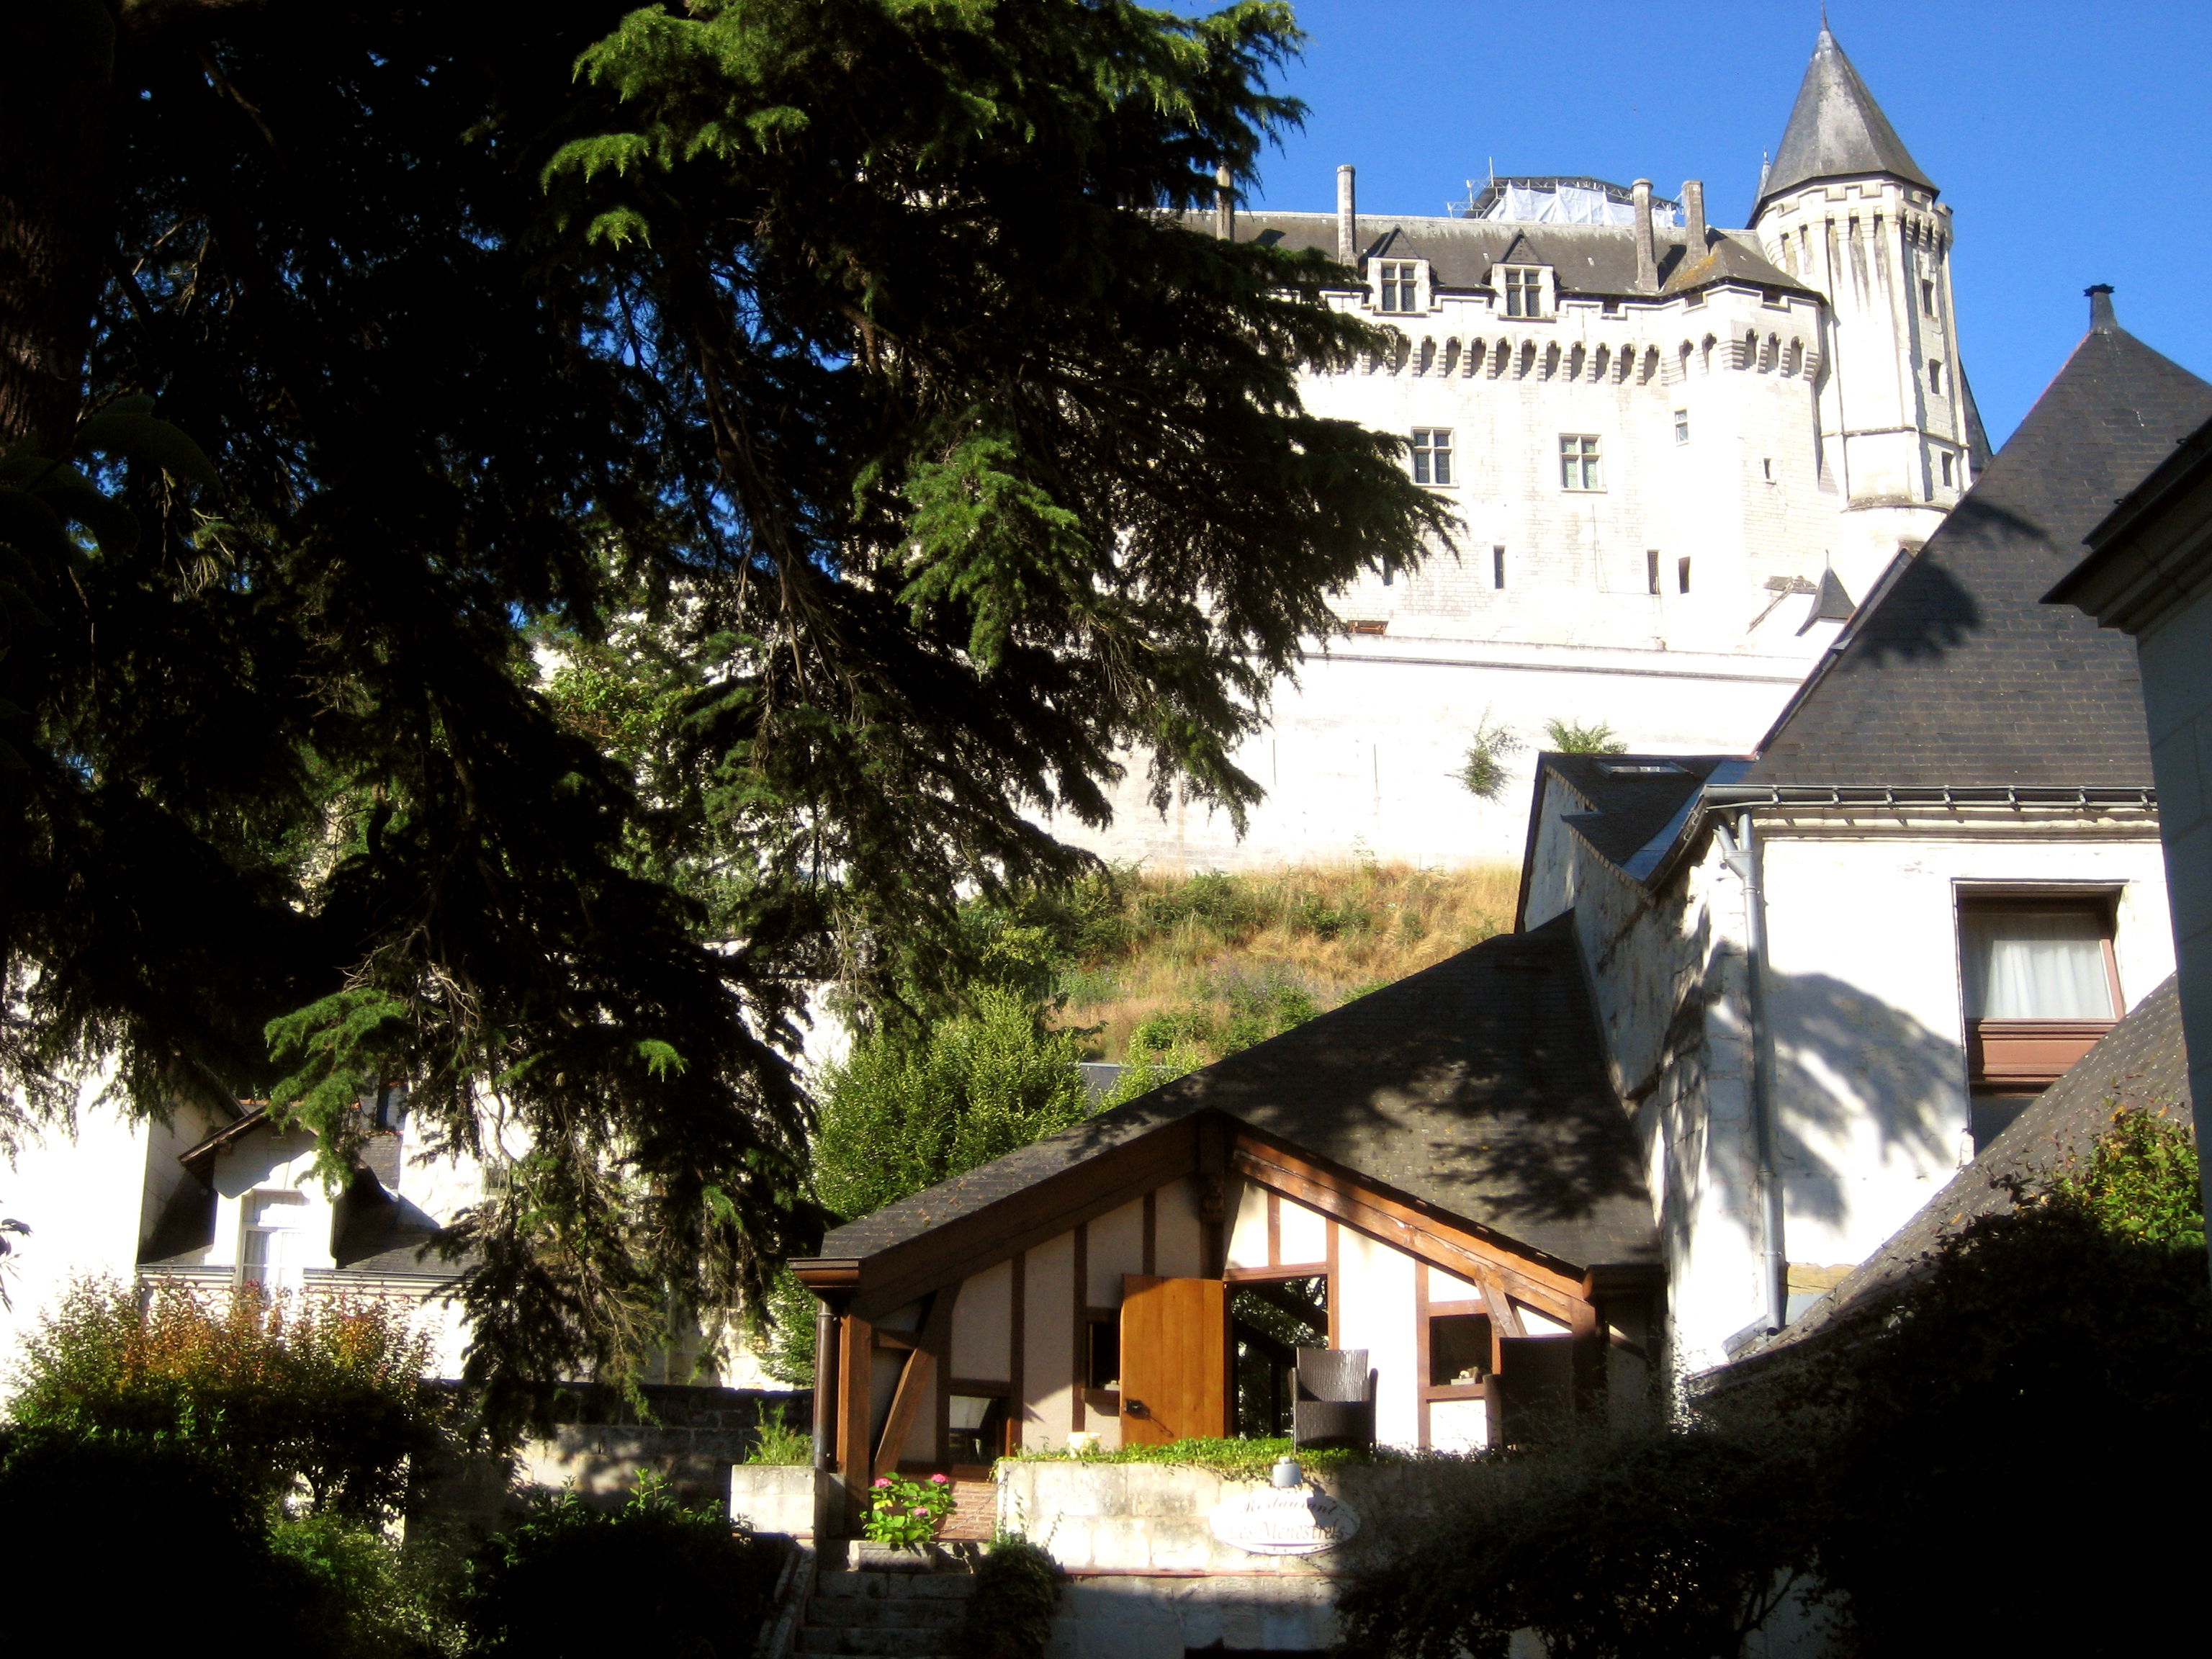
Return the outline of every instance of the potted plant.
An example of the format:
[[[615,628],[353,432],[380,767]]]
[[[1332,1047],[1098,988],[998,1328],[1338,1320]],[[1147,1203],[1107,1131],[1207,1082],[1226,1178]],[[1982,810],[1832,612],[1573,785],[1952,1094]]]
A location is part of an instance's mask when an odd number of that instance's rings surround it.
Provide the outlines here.
[[[875,1480],[863,1534],[870,1541],[918,1552],[933,1540],[939,1528],[953,1506],[952,1485],[944,1474],[933,1474],[925,1482],[895,1474]]]

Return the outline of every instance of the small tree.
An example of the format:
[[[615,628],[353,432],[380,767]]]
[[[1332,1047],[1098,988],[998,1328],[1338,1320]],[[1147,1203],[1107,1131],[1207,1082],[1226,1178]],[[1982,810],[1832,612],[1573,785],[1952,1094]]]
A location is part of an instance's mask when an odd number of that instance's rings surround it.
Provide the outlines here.
[[[408,1461],[439,1445],[441,1413],[422,1382],[431,1348],[405,1315],[381,1302],[355,1298],[311,1299],[265,1296],[250,1285],[212,1299],[184,1286],[161,1286],[145,1295],[111,1279],[79,1280],[24,1345],[11,1416],[18,1426],[66,1437],[184,1444],[231,1470],[264,1500],[276,1500],[303,1484],[313,1507],[366,1519],[396,1515],[404,1497]]]
[[[985,985],[975,992],[975,1012],[942,1020],[916,1036],[896,1027],[862,1036],[844,1064],[829,1069],[823,1080],[821,1127],[815,1150],[817,1192],[823,1203],[842,1218],[855,1218],[1079,1121],[1086,1113],[1077,1038],[1047,1029],[1036,1006],[1011,990]]]
[[[1503,722],[1494,720],[1487,708],[1471,732],[1466,758],[1455,775],[1459,782],[1479,799],[1495,802],[1502,792],[1508,779],[1507,757],[1525,746]]]

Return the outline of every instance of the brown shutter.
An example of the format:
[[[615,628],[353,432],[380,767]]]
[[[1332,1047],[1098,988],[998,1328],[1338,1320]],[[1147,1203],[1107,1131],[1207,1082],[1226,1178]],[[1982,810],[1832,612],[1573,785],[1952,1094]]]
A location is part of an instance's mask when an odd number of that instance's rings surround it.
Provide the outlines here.
[[[1220,1279],[1158,1278],[1133,1274],[1124,1276],[1121,1356],[1121,1427],[1124,1444],[1161,1443],[1197,1437],[1224,1437],[1227,1433],[1227,1285]]]

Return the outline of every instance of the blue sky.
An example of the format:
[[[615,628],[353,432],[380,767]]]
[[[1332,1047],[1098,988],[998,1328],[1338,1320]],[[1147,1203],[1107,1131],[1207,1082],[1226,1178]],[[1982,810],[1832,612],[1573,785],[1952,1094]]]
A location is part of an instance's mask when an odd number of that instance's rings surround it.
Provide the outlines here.
[[[1955,217],[1954,280],[1964,363],[1994,441],[2008,434],[2087,327],[2086,285],[2111,282],[2123,326],[2199,374],[2212,378],[2212,312],[2199,294],[2212,270],[2212,6],[2115,0],[2106,5],[1834,0],[1830,26]],[[1281,85],[1310,106],[1306,128],[1265,161],[1260,205],[1329,210],[1338,162],[1357,166],[1362,212],[1437,214],[1486,172],[1588,173],[1624,183],[1645,175],[1670,197],[1686,178],[1703,178],[1715,222],[1738,227],[1748,215],[1762,155],[1777,145],[1820,27],[1818,3],[1495,3],[1493,0],[1293,0],[1310,44]]]

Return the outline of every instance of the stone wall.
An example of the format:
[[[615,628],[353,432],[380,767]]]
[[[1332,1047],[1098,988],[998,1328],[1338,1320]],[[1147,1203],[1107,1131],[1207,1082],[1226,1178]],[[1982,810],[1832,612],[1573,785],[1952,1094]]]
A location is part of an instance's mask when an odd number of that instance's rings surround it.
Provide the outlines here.
[[[1210,1518],[1224,1499],[1258,1487],[1193,1467],[1013,1459],[997,1467],[1000,1525],[1044,1547],[1068,1574],[1050,1659],[1182,1659],[1185,1651],[1219,1644],[1228,1650],[1319,1653],[1336,1640],[1335,1596],[1338,1577],[1388,1540],[1377,1518],[1389,1516],[1392,1536],[1412,1516],[1449,1500],[1475,1464],[1449,1460],[1350,1466],[1308,1484],[1351,1505],[1363,1524],[1346,1544],[1310,1556],[1253,1553],[1215,1537]]]

